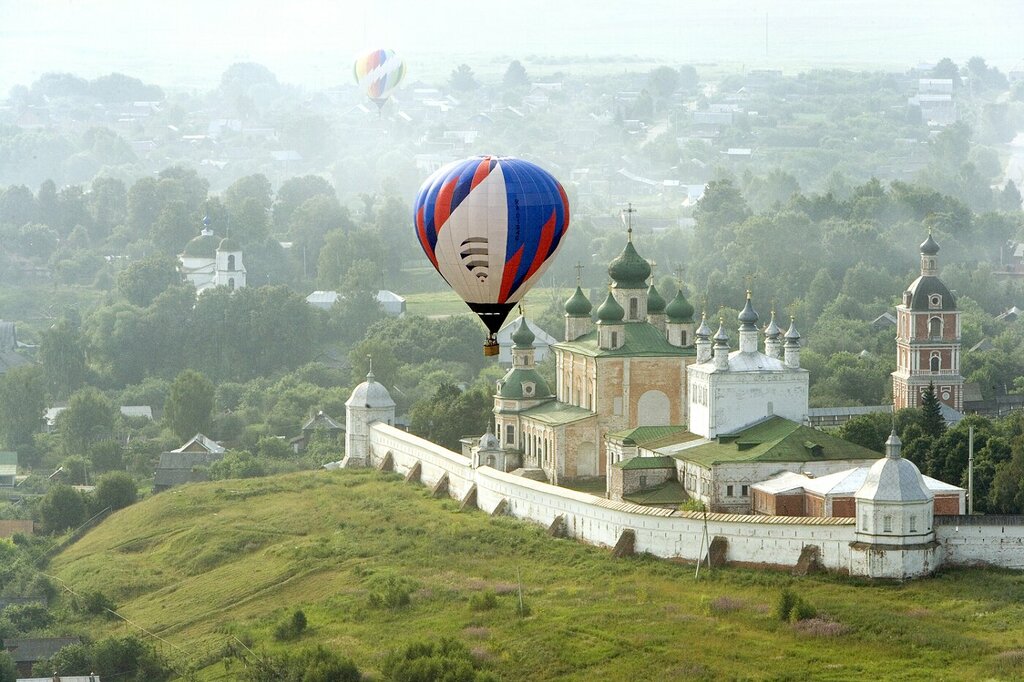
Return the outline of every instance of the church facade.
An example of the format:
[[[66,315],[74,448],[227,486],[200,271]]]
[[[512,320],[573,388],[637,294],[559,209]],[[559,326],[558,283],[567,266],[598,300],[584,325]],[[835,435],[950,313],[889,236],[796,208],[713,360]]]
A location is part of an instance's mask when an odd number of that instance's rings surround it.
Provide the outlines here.
[[[654,285],[648,283],[652,267],[637,252],[630,238],[619,256],[609,266],[610,289],[603,303],[597,308],[596,325],[592,317],[593,307],[579,285],[565,306],[565,341],[554,345],[557,387],[553,390],[535,369],[533,358],[533,333],[523,324],[513,336],[513,367],[498,384],[495,396],[495,434],[503,448],[520,451],[522,468],[541,468],[549,481],[604,476],[609,462],[605,435],[611,432],[648,425],[687,423],[686,368],[696,361],[693,309],[681,291],[667,305]]]
[[[959,412],[963,411],[963,378],[960,372],[961,348],[960,314],[954,296],[939,277],[938,258],[939,247],[930,233],[928,237],[920,246],[921,262],[921,274],[906,290],[897,309],[897,368],[893,375],[893,396],[896,409],[921,407],[923,396],[929,385],[933,385],[938,399],[947,406]]]

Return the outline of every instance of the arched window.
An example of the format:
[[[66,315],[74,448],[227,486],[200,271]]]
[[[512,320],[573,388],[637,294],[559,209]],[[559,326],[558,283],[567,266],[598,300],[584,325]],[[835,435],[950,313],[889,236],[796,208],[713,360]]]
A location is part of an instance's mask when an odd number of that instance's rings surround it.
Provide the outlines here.
[[[883,532],[889,533],[893,532],[892,529],[892,515],[883,515]]]
[[[930,363],[930,371],[934,372],[938,372],[940,368],[940,359],[939,354],[935,353],[931,355],[929,363]]]
[[[639,303],[637,298],[631,297],[629,300],[629,320],[637,320],[639,315],[638,308],[639,310]]]
[[[610,332],[610,347],[615,350],[618,346],[618,336],[617,332],[612,331],[614,332]]]
[[[235,282],[234,278],[229,278],[228,282],[228,286],[230,290],[234,290],[235,286]]]
[[[938,317],[933,317],[929,319],[929,335],[931,339],[940,339],[942,335],[942,320]]]
[[[227,261],[227,271],[235,271],[235,255],[229,255]]]

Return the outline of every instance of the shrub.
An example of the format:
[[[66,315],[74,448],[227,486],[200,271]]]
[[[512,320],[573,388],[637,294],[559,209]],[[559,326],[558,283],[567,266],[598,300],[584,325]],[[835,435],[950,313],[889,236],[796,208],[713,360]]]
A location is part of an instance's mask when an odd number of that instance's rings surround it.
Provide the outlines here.
[[[815,617],[817,613],[815,608],[793,592],[787,588],[782,590],[779,597],[776,608],[776,616],[781,621],[794,623]]]
[[[493,590],[487,590],[483,592],[474,594],[470,597],[470,609],[473,611],[484,611],[493,609],[498,606],[497,596]]]
[[[836,637],[847,633],[850,629],[843,624],[827,618],[819,617],[811,617],[811,618],[800,620],[794,624],[794,630],[799,634],[814,637]]]
[[[278,641],[292,640],[298,638],[307,629],[307,620],[303,610],[296,610],[291,617],[282,621],[275,627],[274,636]]]
[[[409,605],[411,601],[412,586],[406,582],[390,576],[383,580],[380,589],[372,591],[368,598],[368,605],[372,608],[383,608],[398,609]]]
[[[115,618],[111,612],[116,610],[116,605],[110,598],[100,591],[93,591],[85,594],[81,605],[83,610],[89,614],[100,615],[110,618]]]
[[[461,642],[452,638],[443,638],[437,642],[413,642],[402,649],[393,651],[388,654],[381,668],[384,680],[407,682],[432,682],[436,680],[444,680],[452,682],[486,682],[495,679],[491,674],[478,671],[479,660],[474,658],[471,651]]]

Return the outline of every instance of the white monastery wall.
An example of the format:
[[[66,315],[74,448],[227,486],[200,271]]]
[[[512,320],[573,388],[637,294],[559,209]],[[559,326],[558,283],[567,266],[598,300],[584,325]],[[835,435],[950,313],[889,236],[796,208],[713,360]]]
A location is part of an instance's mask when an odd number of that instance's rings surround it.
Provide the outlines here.
[[[1024,526],[1020,517],[994,516],[977,517],[961,516],[937,516],[934,522],[936,541],[940,544],[944,557],[944,563],[955,565],[990,565],[1016,569],[1024,569]]]
[[[681,558],[693,561],[703,558],[707,550],[701,547],[704,524],[703,515],[691,512],[677,512],[606,500],[600,497],[534,481],[486,467],[473,469],[468,458],[395,428],[377,422],[370,429],[370,461],[376,467],[390,451],[396,472],[406,474],[418,461],[421,466],[421,483],[431,487],[447,472],[449,479],[449,495],[462,499],[473,484],[477,486],[477,506],[487,512],[492,511],[505,499],[510,516],[549,526],[558,516],[564,516],[567,535],[593,545],[613,547],[623,531],[629,529],[635,532],[635,550],[666,558]],[[708,538],[722,536],[728,541],[727,560],[731,562],[794,566],[806,544],[819,546],[823,565],[834,570],[849,569],[849,543],[856,537],[852,519],[815,519],[776,517],[769,521],[764,517],[722,514],[707,514]]]

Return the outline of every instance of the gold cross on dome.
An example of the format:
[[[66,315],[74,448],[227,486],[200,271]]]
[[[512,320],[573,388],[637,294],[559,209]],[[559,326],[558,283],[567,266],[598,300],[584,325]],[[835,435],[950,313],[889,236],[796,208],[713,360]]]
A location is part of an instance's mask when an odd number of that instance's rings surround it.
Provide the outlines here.
[[[574,268],[576,271],[577,286],[581,285],[581,275],[583,268],[582,264],[578,261]]]

